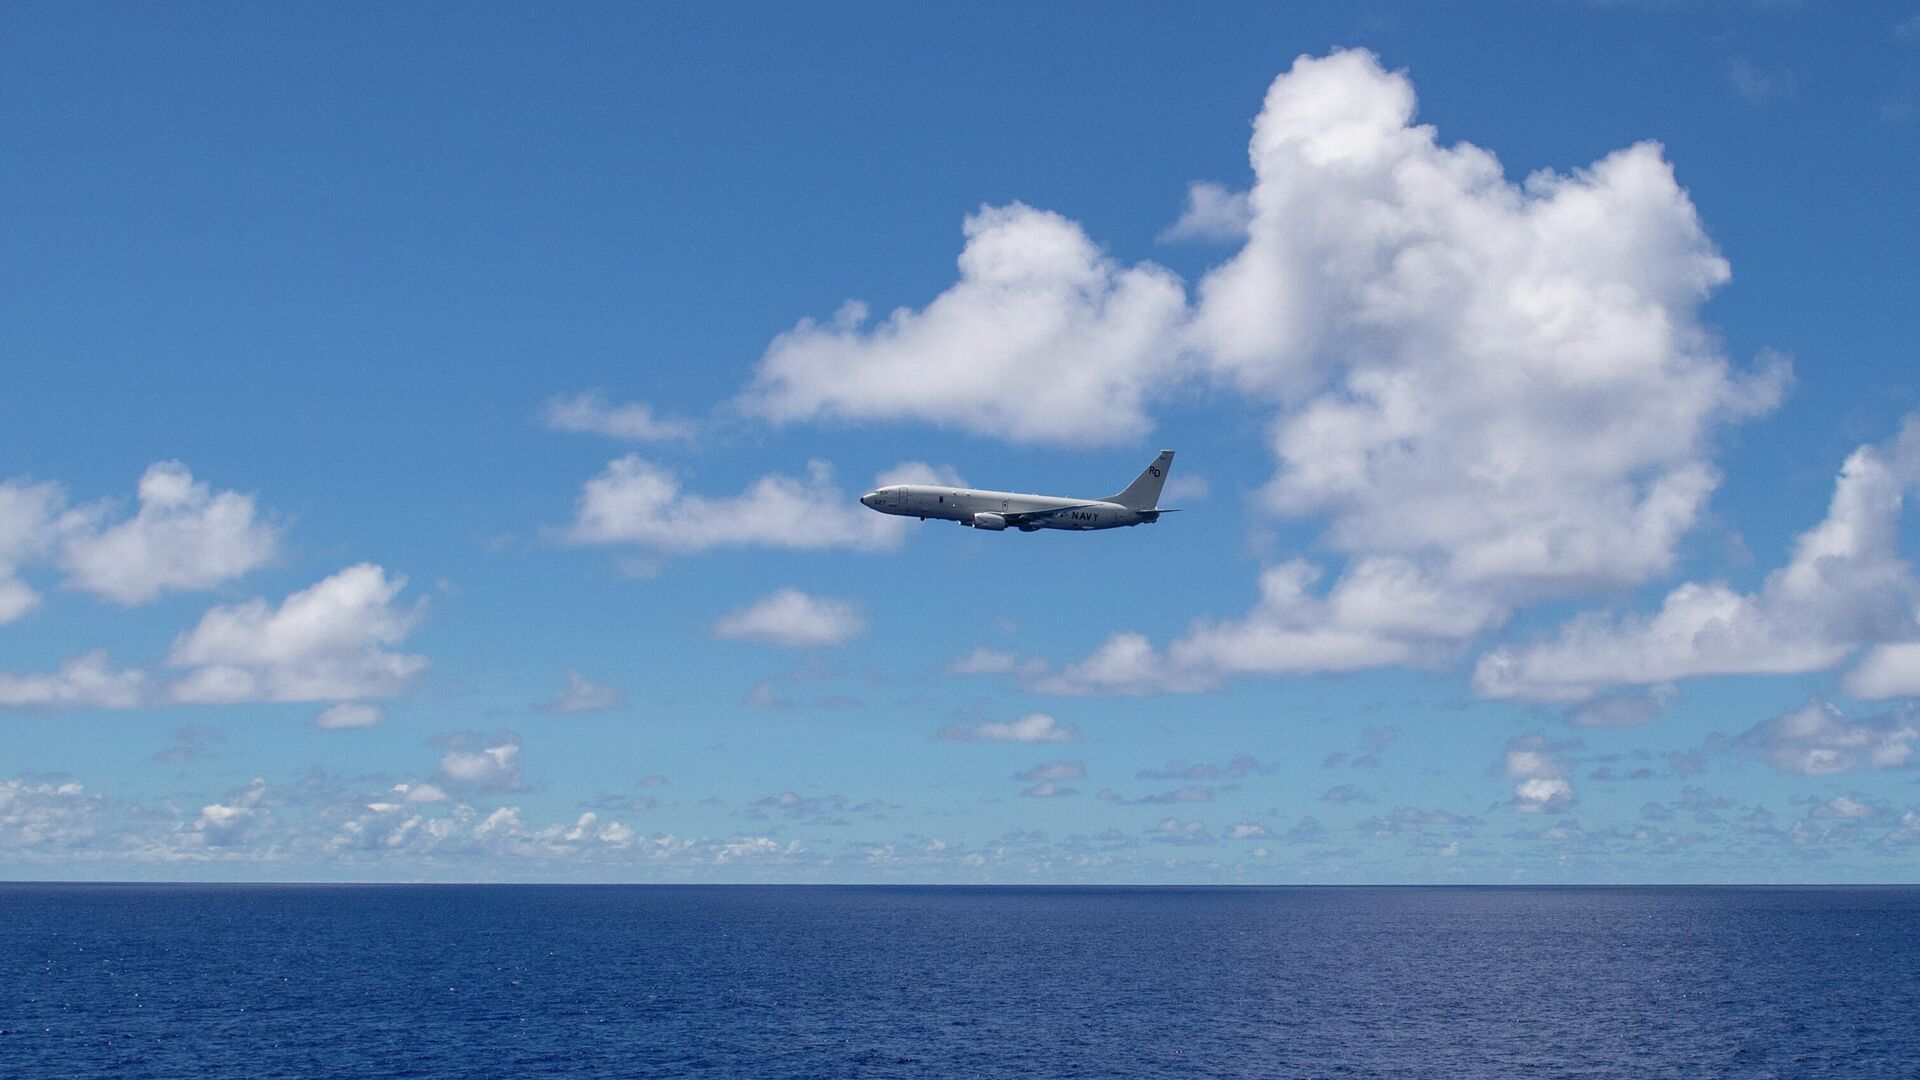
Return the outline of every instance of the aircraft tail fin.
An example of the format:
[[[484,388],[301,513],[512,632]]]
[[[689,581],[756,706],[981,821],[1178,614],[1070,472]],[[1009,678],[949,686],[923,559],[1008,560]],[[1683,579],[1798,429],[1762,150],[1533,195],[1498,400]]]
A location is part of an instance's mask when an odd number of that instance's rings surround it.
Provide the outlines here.
[[[1174,456],[1174,450],[1163,450],[1131,484],[1120,492],[1103,501],[1116,503],[1129,509],[1144,511],[1154,510]]]

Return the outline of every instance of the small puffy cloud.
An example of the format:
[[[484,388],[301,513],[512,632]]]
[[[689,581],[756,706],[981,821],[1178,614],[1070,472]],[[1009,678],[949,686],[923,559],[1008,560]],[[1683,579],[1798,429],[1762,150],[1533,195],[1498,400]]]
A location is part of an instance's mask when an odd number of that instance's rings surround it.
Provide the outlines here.
[[[66,709],[83,707],[128,708],[141,704],[146,696],[147,678],[143,672],[112,669],[103,650],[95,650],[70,659],[52,673],[24,675],[0,672],[0,708]]]
[[[1506,778],[1516,781],[1511,804],[1522,813],[1560,813],[1570,808],[1574,799],[1574,791],[1569,779],[1567,766],[1557,753],[1556,748],[1538,734],[1520,737],[1510,742],[1504,756],[1503,768]]]
[[[845,600],[814,596],[795,589],[788,588],[779,590],[746,607],[728,614],[713,624],[713,634],[722,638],[760,642],[794,648],[839,646],[863,633],[867,625],[856,604]]]
[[[690,439],[696,433],[697,425],[690,420],[655,416],[650,406],[641,402],[612,404],[603,391],[594,390],[551,399],[543,409],[542,420],[551,429],[570,432],[598,434],[621,440],[640,442],[658,442]]]
[[[70,586],[121,604],[140,604],[167,592],[204,589],[232,580],[268,563],[276,555],[280,531],[272,524],[257,518],[253,497],[230,491],[215,493],[204,483],[196,483],[184,463],[170,461],[150,465],[138,483],[139,510],[133,518],[103,527],[77,530],[67,535],[60,556]]]
[[[1078,729],[1070,725],[1060,724],[1052,715],[1035,712],[1007,722],[954,723],[944,726],[936,732],[935,738],[944,741],[1002,741],[1026,743],[1076,741],[1079,737]]]
[[[430,783],[422,782],[396,784],[392,791],[392,795],[395,800],[408,804],[418,804],[437,803],[449,801],[448,795],[440,788]]]
[[[484,739],[470,735],[457,737],[440,761],[439,776],[446,782],[465,789],[487,791],[512,791],[521,788],[520,744],[516,736],[504,734]]]
[[[1264,823],[1248,821],[1236,823],[1230,826],[1224,834],[1227,839],[1236,840],[1260,840],[1273,838],[1273,834]]]
[[[1268,568],[1260,576],[1260,600],[1247,616],[1238,620],[1199,620],[1163,651],[1138,634],[1117,633],[1085,660],[1032,681],[1039,692],[1073,696],[1093,694],[1135,695],[1210,690],[1229,675],[1331,673],[1402,664],[1432,666],[1453,657],[1464,642],[1506,617],[1504,608],[1441,588],[1414,564],[1397,558],[1368,559],[1350,569],[1323,598],[1310,591],[1321,571],[1303,558]]]
[[[1862,446],[1849,456],[1838,477],[1825,519],[1796,538],[1789,563],[1768,575],[1758,593],[1741,593],[1723,584],[1690,582],[1670,591],[1655,615],[1610,617],[1589,613],[1567,622],[1553,639],[1532,645],[1503,647],[1482,657],[1473,676],[1477,691],[1493,698],[1578,702],[1618,684],[1652,686],[1701,675],[1794,673],[1832,669],[1861,645],[1916,635],[1915,610],[1920,604],[1920,583],[1899,553],[1897,527],[1905,491],[1920,474],[1920,416],[1908,417],[1898,438],[1880,446]],[[1893,689],[1898,678],[1872,653],[1854,680],[1865,689]]]
[[[1125,632],[1114,634],[1085,659],[1053,672],[1039,671],[1029,683],[1036,692],[1063,696],[1119,695],[1140,696],[1169,692],[1196,692],[1211,689],[1217,684],[1215,678],[1175,668],[1145,635]]]
[[[313,718],[314,726],[323,730],[337,730],[370,727],[378,724],[385,718],[384,710],[378,706],[359,702],[341,702],[324,709]]]
[[[836,794],[808,796],[789,790],[775,795],[763,797],[750,803],[745,811],[747,816],[755,820],[767,820],[774,814],[815,825],[839,826],[849,824],[848,815],[859,815],[883,821],[889,811],[898,810],[897,806],[876,800],[852,803],[846,797]]]
[[[982,646],[975,648],[952,662],[946,667],[946,673],[954,675],[988,675],[1011,674],[1036,675],[1044,671],[1045,663],[1032,660],[1023,660],[1011,651]]]
[[[195,627],[175,639],[167,663],[186,672],[170,688],[175,700],[196,703],[225,703],[249,701],[347,701],[391,696],[403,690],[427,665],[427,658],[397,651],[421,619],[423,605],[397,606],[394,601],[407,580],[369,563],[340,571],[272,607],[263,599],[211,609]]]
[[[1246,192],[1237,192],[1215,183],[1197,180],[1189,185],[1186,205],[1177,221],[1160,235],[1162,242],[1190,240],[1228,242],[1245,240],[1253,217]]]
[[[943,425],[1019,441],[1109,444],[1134,438],[1151,425],[1142,405],[1148,391],[1168,378],[1178,355],[1176,336],[1186,311],[1186,290],[1176,275],[1149,263],[1126,268],[1106,257],[1077,224],[1057,214],[1018,204],[983,208],[965,221],[959,280],[921,310],[900,309],[870,327],[865,305],[849,301],[828,325],[805,320],[772,342],[739,404],[746,412],[779,423],[817,419],[904,420]]]
[[[256,778],[245,788],[229,794],[223,802],[204,805],[191,828],[207,847],[235,847],[246,843],[251,837],[259,815],[259,809],[266,792],[266,785],[263,779]]]
[[[1185,846],[1203,846],[1215,843],[1215,839],[1200,821],[1167,818],[1147,830],[1153,842]]]
[[[1810,808],[1809,816],[1818,819],[1851,819],[1879,817],[1887,813],[1886,809],[1850,795],[1843,794]]]
[[[1812,776],[1834,775],[1856,771],[1902,768],[1909,764],[1920,740],[1920,720],[1911,709],[1860,718],[1848,718],[1836,706],[1816,700],[1751,728],[1734,740],[1734,745],[1764,759],[1781,772]]]
[[[632,454],[611,461],[605,470],[583,484],[574,522],[558,535],[576,545],[631,545],[663,554],[690,554],[717,548],[892,550],[900,545],[911,522],[904,518],[876,513],[860,505],[857,497],[834,484],[831,467],[823,461],[809,461],[805,479],[776,474],[761,477],[736,496],[715,498],[685,493],[673,471]],[[912,475],[934,472],[927,466],[903,467]]]
[[[625,703],[625,694],[617,689],[591,680],[575,670],[569,670],[562,685],[553,698],[536,706],[541,712],[566,714],[617,709]]]

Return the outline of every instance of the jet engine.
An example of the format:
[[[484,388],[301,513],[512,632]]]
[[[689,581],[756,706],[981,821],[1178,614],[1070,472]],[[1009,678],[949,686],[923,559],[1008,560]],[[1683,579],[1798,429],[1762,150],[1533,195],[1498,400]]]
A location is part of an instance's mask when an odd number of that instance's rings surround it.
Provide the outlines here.
[[[973,527],[991,531],[999,531],[1004,530],[1009,526],[1004,516],[994,513],[981,512],[973,514],[971,522]]]

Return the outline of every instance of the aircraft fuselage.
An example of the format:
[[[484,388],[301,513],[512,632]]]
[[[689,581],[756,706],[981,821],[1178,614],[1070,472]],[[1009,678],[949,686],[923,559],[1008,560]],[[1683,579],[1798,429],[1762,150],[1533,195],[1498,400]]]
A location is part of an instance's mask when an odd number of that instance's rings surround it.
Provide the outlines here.
[[[924,519],[951,520],[965,525],[993,529],[1016,528],[1026,531],[1045,529],[1084,531],[1132,526],[1157,520],[1159,510],[1134,510],[1112,502],[999,491],[924,485],[891,485],[862,496],[861,503],[879,512]]]

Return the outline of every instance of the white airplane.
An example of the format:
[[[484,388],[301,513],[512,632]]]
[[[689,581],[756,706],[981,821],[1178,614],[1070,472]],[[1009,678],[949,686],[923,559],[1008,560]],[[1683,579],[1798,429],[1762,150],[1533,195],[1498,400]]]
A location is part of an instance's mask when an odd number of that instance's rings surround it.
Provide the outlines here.
[[[885,514],[952,520],[964,525],[997,532],[1012,527],[1027,532],[1045,529],[1080,531],[1115,528],[1156,522],[1161,514],[1176,511],[1157,507],[1157,501],[1175,452],[1164,449],[1128,487],[1113,496],[1092,500],[1009,492],[927,485],[896,485],[880,488],[860,497],[863,505]]]

